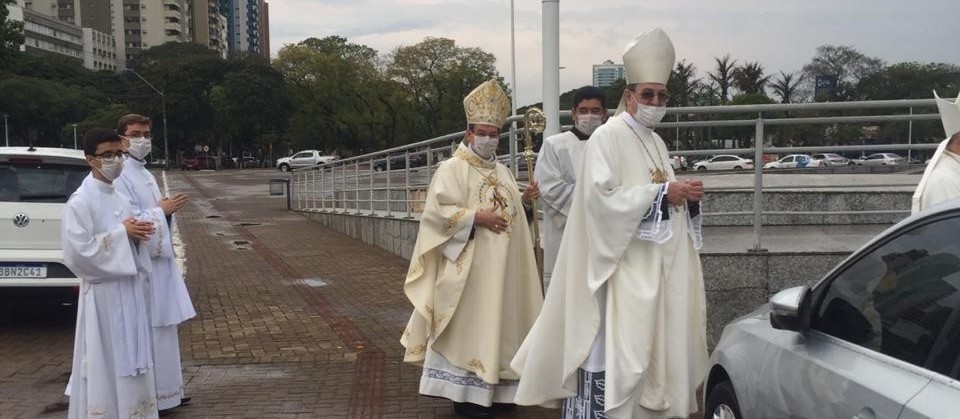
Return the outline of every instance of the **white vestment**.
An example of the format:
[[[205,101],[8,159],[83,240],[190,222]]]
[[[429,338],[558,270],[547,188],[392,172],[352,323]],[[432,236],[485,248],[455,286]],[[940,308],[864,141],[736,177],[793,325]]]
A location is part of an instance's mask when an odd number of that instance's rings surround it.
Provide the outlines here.
[[[928,164],[912,198],[912,213],[914,214],[943,202],[960,198],[960,156],[947,150],[950,138],[941,142],[933,157]]]
[[[72,371],[68,392],[70,399],[68,419],[105,418],[137,419],[158,417],[156,394],[152,365],[151,341],[145,278],[151,268],[149,259],[128,236],[121,222],[132,215],[128,206],[128,199],[119,194],[112,185],[88,176],[66,204],[62,220],[61,241],[65,264],[81,279]]]
[[[151,324],[153,328],[153,347],[158,405],[159,409],[168,409],[178,406],[183,396],[183,382],[177,325],[196,315],[180,270],[176,263],[172,241],[173,217],[169,225],[159,202],[162,196],[154,175],[147,170],[144,163],[128,157],[120,177],[114,183],[118,190],[127,197],[134,217],[154,224],[156,231],[147,242],[142,243],[141,247],[151,258],[152,269],[148,279]]]
[[[518,377],[510,368],[509,364],[540,311],[543,299],[533,251],[532,237],[516,182],[508,168],[499,163],[482,159],[461,143],[453,157],[440,165],[431,181],[422,215],[417,239],[404,287],[405,293],[415,308],[400,341],[405,348],[404,361],[424,366],[419,388],[421,394],[448,398],[456,402],[468,402],[486,406],[512,402]],[[482,209],[492,209],[509,223],[507,230],[498,234],[474,224],[475,213]]]
[[[544,284],[548,285],[552,275],[564,229],[572,201],[573,193],[577,178],[577,173],[580,169],[585,141],[579,139],[575,132],[569,131],[545,138],[537,157],[535,178],[539,185],[544,216],[542,225],[543,235]]]
[[[697,410],[696,390],[705,377],[707,358],[705,322],[705,294],[699,256],[701,215],[691,218],[688,207],[664,207],[667,185],[651,183],[651,171],[659,168],[675,181],[665,145],[659,137],[624,114],[600,127],[586,144],[583,163],[553,277],[542,312],[511,365],[522,376],[515,401],[519,404],[558,407],[561,400],[576,395],[578,370],[605,369],[604,404],[608,417],[619,419],[686,417]]]

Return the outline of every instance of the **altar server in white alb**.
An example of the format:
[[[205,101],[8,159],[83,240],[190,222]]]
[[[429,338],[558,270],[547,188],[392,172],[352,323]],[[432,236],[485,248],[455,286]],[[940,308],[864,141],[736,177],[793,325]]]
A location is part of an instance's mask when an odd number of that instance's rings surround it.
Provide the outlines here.
[[[935,205],[950,200],[960,198],[960,93],[955,101],[943,100],[934,92],[945,132],[946,139],[941,142],[934,155],[927,165],[922,178],[913,196],[912,205],[912,213],[916,213]]]
[[[620,106],[625,111],[598,128],[585,145],[583,166],[575,188],[573,202],[542,313],[511,364],[521,377],[515,401],[522,405],[562,406],[562,417],[580,419],[604,417],[620,419],[684,418],[697,410],[696,389],[704,379],[707,360],[704,286],[698,250],[701,244],[699,202],[704,192],[701,181],[676,181],[664,142],[653,130],[664,115],[668,98],[666,86],[676,56],[672,42],[660,28],[632,39],[624,52],[627,84]]]
[[[158,406],[160,410],[171,409],[189,401],[184,394],[178,332],[178,325],[196,315],[180,270],[176,263],[171,237],[173,229],[173,216],[188,200],[187,194],[178,194],[169,198],[163,196],[156,178],[146,167],[146,157],[152,150],[150,118],[130,113],[119,120],[117,132],[121,134],[128,157],[124,163],[124,170],[116,183],[118,190],[128,197],[132,212],[136,218],[149,221],[157,228],[153,238],[142,245],[141,250],[147,253],[151,259],[152,269],[148,279],[148,296],[153,337],[153,348]]]
[[[153,237],[154,227],[150,222],[137,220],[129,208],[128,199],[115,189],[114,183],[123,169],[124,156],[120,137],[111,130],[94,128],[84,135],[84,151],[92,172],[67,202],[62,219],[61,242],[65,264],[81,278],[72,372],[68,393],[70,397],[68,419],[109,418],[138,419],[158,417],[149,320],[146,296],[146,280],[150,267],[150,260],[143,248]]]
[[[572,202],[574,187],[576,183],[581,164],[584,145],[594,131],[607,120],[608,115],[604,90],[591,86],[583,86],[575,92],[573,106],[571,110],[574,126],[571,130],[545,138],[538,154],[536,165],[535,178],[539,185],[544,212],[543,234],[544,276],[545,287],[549,285],[564,229]]]

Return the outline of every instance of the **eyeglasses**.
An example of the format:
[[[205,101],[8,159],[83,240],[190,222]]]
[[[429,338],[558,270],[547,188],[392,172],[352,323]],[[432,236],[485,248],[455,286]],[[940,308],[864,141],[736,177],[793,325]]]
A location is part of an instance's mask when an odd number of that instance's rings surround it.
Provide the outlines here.
[[[642,101],[650,103],[655,101],[655,99],[660,101],[658,103],[666,103],[670,100],[670,95],[665,91],[655,91],[652,89],[645,89],[639,92],[634,92]]]
[[[102,160],[106,160],[123,159],[127,156],[126,152],[119,151],[117,152],[110,151],[102,153],[92,155]]]
[[[133,132],[131,133],[123,135],[127,138],[133,138],[142,137],[148,139],[152,139],[152,133],[150,132],[143,132],[145,133],[137,132]]]

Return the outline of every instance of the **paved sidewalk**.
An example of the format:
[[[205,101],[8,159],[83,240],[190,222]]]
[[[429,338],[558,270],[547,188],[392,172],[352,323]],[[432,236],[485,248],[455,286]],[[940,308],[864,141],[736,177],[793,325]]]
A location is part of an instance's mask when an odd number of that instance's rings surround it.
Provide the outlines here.
[[[186,251],[186,277],[198,316],[180,328],[186,392],[194,400],[165,418],[181,419],[226,418],[328,419],[379,418],[455,418],[449,401],[418,396],[419,367],[403,364],[399,338],[411,309],[401,290],[408,261],[334,232],[284,209],[285,198],[267,197],[267,180],[279,175],[273,171],[173,172],[166,174],[171,193],[186,192],[193,198],[177,217]],[[75,308],[61,309],[0,303],[0,418],[65,418],[67,405],[63,393],[70,370]],[[523,408],[499,418],[559,418],[559,411],[536,408]]]
[[[194,198],[179,219],[188,256],[187,267],[190,288],[199,316],[180,330],[188,392],[195,400],[171,417],[181,418],[454,418],[450,402],[422,397],[417,394],[419,368],[401,364],[402,347],[397,343],[411,309],[402,292],[402,280],[407,268],[406,260],[326,229],[284,209],[284,199],[267,197],[267,179],[276,173],[259,171],[247,172],[168,174],[171,192],[186,192]],[[557,411],[523,408],[510,417],[558,418]]]

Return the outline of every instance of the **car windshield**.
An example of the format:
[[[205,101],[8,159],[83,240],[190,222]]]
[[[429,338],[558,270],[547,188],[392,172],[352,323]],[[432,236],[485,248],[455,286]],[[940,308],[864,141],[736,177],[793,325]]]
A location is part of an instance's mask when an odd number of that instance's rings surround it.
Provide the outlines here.
[[[89,167],[80,165],[36,163],[23,164],[17,163],[0,163],[0,202],[36,202],[65,203],[69,197],[80,185],[89,172]]]

